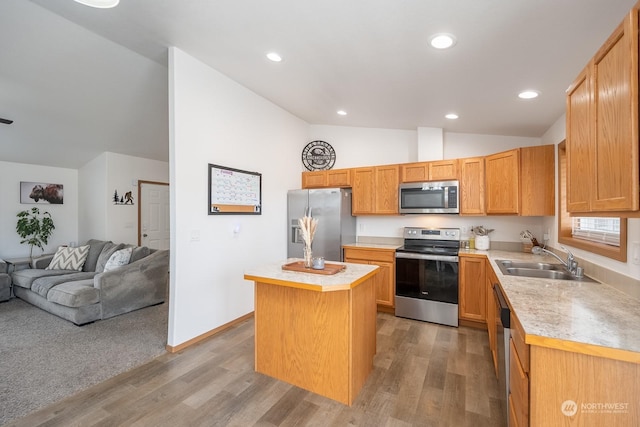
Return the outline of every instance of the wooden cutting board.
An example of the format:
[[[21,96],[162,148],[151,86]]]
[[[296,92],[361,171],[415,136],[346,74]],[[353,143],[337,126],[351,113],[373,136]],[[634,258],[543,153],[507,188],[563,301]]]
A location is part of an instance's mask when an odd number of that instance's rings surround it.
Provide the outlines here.
[[[287,270],[292,271],[308,273],[328,275],[332,275],[344,270],[346,267],[345,265],[329,263],[325,263],[324,269],[320,269],[306,268],[304,265],[304,261],[296,261],[291,263],[285,264],[282,267],[283,270]]]

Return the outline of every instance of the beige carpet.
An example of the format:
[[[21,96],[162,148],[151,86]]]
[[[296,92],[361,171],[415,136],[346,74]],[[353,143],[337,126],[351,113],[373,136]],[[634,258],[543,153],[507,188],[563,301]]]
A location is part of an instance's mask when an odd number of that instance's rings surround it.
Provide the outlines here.
[[[146,308],[80,327],[37,308],[14,297],[9,301],[0,304],[0,425],[21,417],[157,357],[165,351],[167,332],[168,303]]]

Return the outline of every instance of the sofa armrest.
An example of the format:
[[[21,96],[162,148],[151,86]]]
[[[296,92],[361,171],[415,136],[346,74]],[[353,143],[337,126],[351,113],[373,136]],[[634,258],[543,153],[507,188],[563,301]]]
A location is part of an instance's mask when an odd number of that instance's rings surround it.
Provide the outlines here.
[[[8,271],[8,267],[6,263],[3,259],[0,259],[0,273],[7,273]]]
[[[97,274],[94,278],[94,286],[100,291],[100,301],[102,313],[102,320],[134,310],[164,302],[167,291],[169,264],[169,250],[158,250],[146,257],[132,263],[113,270]]]
[[[31,264],[31,268],[38,269],[45,269],[51,262],[55,254],[44,254],[40,256],[32,258]]]

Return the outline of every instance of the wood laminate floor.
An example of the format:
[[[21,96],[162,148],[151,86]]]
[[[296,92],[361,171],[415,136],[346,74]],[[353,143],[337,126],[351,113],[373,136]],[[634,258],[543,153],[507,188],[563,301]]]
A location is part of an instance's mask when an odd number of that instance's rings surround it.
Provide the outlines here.
[[[165,354],[147,364],[113,378],[8,425],[15,426],[341,426],[505,426],[504,403],[493,370],[486,331],[462,327],[454,328],[394,317],[388,314],[378,313],[377,353],[374,362],[374,369],[353,405],[349,407],[288,384],[254,372],[254,321],[250,319],[201,343],[174,354]]]

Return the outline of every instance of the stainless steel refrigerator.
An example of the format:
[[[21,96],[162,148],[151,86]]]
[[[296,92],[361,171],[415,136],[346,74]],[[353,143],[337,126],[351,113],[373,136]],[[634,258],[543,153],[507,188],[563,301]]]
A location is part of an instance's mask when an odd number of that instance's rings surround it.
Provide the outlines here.
[[[343,261],[342,245],[356,242],[356,218],[351,213],[351,189],[332,188],[328,189],[289,190],[287,203],[288,209],[288,248],[287,253],[289,258],[302,258],[304,245],[297,220],[308,213],[319,221],[312,244],[312,253],[315,258],[321,256],[330,261]]]

